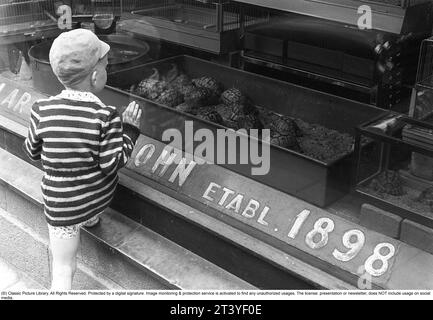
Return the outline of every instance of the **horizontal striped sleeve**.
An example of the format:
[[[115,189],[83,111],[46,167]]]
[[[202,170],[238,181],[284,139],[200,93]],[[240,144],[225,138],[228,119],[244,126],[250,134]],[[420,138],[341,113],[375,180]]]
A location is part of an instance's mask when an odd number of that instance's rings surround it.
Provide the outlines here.
[[[40,117],[37,112],[38,107],[36,102],[32,107],[30,119],[30,123],[28,131],[28,135],[24,142],[23,147],[25,153],[29,156],[31,160],[36,161],[41,160],[42,148],[42,140],[38,133],[38,129],[40,121]]]
[[[113,174],[126,165],[132,153],[132,151],[139,134],[139,129],[129,124],[122,124],[120,116],[117,110],[113,108],[106,122],[102,127],[101,138],[99,149],[99,165],[103,173],[107,175]]]

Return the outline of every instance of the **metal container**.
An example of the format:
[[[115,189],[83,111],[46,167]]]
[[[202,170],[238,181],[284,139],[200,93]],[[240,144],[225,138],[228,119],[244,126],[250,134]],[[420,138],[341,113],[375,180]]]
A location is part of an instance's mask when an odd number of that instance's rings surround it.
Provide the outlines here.
[[[246,93],[255,104],[278,113],[301,119],[312,124],[319,124],[325,127],[354,135],[356,126],[382,114],[383,110],[363,104],[254,74],[188,56],[179,56],[112,73],[108,83],[109,87],[100,96],[105,102],[118,106],[125,106],[134,99],[142,105],[144,112],[141,130],[143,134],[161,141],[162,134],[166,129],[175,128],[184,133],[185,120],[194,120],[194,131],[205,128],[216,131],[220,126],[152,102],[125,92],[130,86],[151,75],[154,68],[161,70],[169,70],[174,64],[178,66],[191,77],[210,76],[222,83],[225,88],[235,87]],[[325,163],[296,152],[272,145],[271,150],[270,172],[263,176],[252,176],[251,171],[252,165],[223,165],[224,167],[282,191],[322,207],[326,207],[350,191],[350,179],[352,168],[352,154],[348,154],[330,163]],[[241,139],[249,138],[241,135]]]
[[[122,35],[104,35],[98,37],[103,41],[107,42],[111,47],[108,58],[109,62],[107,72],[110,73],[131,67],[131,66],[149,61],[148,53],[150,49],[148,44],[144,42],[135,40],[131,37]],[[64,88],[54,74],[49,63],[49,52],[52,44],[51,40],[34,45],[29,51],[29,55],[31,63],[33,82],[34,87],[41,92],[52,95],[57,94]]]

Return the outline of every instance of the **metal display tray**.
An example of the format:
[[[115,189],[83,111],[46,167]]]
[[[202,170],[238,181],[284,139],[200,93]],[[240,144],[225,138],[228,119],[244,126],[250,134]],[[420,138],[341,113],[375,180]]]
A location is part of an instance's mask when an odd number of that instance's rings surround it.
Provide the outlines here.
[[[433,125],[428,117],[419,120],[393,112],[384,118],[358,126],[358,139],[368,138],[380,147],[380,155],[378,159],[368,162],[374,163],[374,171],[367,175],[361,174],[359,169],[355,177],[357,182],[354,192],[364,201],[384,210],[427,227],[433,228],[433,207],[419,203],[417,199],[423,191],[431,187],[433,183],[429,178],[423,178],[413,166],[415,161],[413,157],[417,155],[423,157],[433,158],[433,150],[431,146],[431,141]],[[374,191],[369,187],[371,183],[387,170],[399,172],[405,194],[400,196],[384,195]],[[358,168],[361,169],[361,148],[357,144],[355,154],[358,158]],[[388,128],[385,132],[379,129],[385,122]],[[369,157],[375,152],[368,152]]]
[[[178,56],[112,73],[109,78],[107,89],[100,94],[101,100],[112,105],[124,106],[134,99],[143,107],[143,119],[141,129],[143,134],[161,141],[162,133],[167,129],[175,128],[185,134],[185,121],[194,120],[194,131],[203,128],[207,128],[215,132],[220,126],[133,95],[126,91],[132,85],[151,75],[155,68],[161,71],[170,69],[175,64],[192,78],[203,76],[211,76],[223,84],[225,88],[236,87],[246,94],[255,104],[280,114],[284,114],[314,124],[318,124],[344,133],[355,134],[355,127],[371,119],[383,114],[383,110],[371,106],[258,75],[188,56]],[[319,161],[294,151],[271,145],[270,156],[270,170],[267,175],[255,176],[251,174],[251,165],[223,165],[224,167],[286,193],[290,194],[320,207],[326,207],[348,193],[350,189],[353,164],[353,152],[329,163]],[[248,137],[240,135],[240,139],[248,139]]]
[[[404,219],[408,219],[412,221],[420,224],[429,228],[433,228],[433,215],[424,214],[408,207],[403,207],[396,204],[390,201],[385,200],[379,197],[367,192],[361,188],[356,189],[356,194],[360,196],[365,202],[389,212],[393,213],[399,216]],[[373,177],[363,183],[366,185],[372,181],[376,177]]]

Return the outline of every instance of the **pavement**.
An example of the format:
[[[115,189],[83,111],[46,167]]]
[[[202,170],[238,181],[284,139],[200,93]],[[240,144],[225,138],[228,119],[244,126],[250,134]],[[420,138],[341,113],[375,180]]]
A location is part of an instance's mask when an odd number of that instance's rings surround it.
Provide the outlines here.
[[[47,290],[43,286],[30,278],[21,271],[10,264],[4,260],[0,258],[0,291],[14,291],[37,290]]]

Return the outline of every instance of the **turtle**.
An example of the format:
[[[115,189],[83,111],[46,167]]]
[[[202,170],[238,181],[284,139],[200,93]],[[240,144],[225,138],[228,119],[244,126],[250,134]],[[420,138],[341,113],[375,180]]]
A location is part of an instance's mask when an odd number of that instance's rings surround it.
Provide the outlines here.
[[[252,114],[257,117],[259,117],[259,110],[254,105],[250,99],[244,95],[242,93],[239,89],[233,88],[231,89],[225,90],[221,96],[221,102],[226,105],[229,106],[235,106],[235,109],[242,105],[242,112],[246,114]]]
[[[370,183],[370,188],[382,196],[386,194],[394,196],[401,196],[405,194],[403,187],[403,182],[400,175],[397,171],[387,170],[382,173]]]
[[[291,118],[287,116],[282,116],[274,114],[269,113],[269,117],[266,120],[266,126],[270,128],[271,134],[270,139],[270,143],[284,148],[291,149],[298,152],[302,152],[302,149],[297,139],[302,136],[302,132],[296,122]]]
[[[422,192],[419,196],[417,200],[419,202],[422,204],[424,204],[430,206],[431,209],[433,209],[433,187],[430,187]]]
[[[223,121],[223,124],[228,127],[231,128],[233,128],[237,126],[237,123],[233,122],[234,123],[229,123],[229,119],[231,114],[231,108],[223,104],[219,104],[215,106],[215,110],[219,113]]]
[[[244,105],[247,100],[246,98],[239,89],[235,88],[232,88],[225,91],[221,94],[221,102],[228,106],[235,105]]]
[[[160,94],[158,98],[155,100],[156,102],[167,106],[171,108],[173,108],[178,105],[182,103],[183,103],[183,95],[179,93],[176,89],[172,88],[169,88]]]
[[[161,81],[153,79],[145,79],[139,83],[136,89],[136,94],[142,97],[147,98],[151,100],[156,100],[164,91],[168,89],[169,85],[165,81]]]
[[[245,129],[249,131],[249,130],[254,129],[263,129],[263,125],[258,117],[253,114],[242,114],[237,117],[237,127],[240,129]]]
[[[197,110],[198,108],[194,105],[190,103],[185,102],[175,107],[176,110],[182,112],[192,114],[194,115],[197,114]]]
[[[269,128],[277,121],[281,118],[281,115],[266,109],[262,109],[260,110],[259,111],[259,117],[265,128]]]
[[[204,77],[193,79],[192,82],[196,87],[209,89],[216,96],[220,96],[222,92],[222,86],[218,81],[213,78],[205,76]]]
[[[175,87],[184,97],[191,94],[192,92],[196,91],[196,87],[191,83],[191,84],[184,85],[176,87]]]
[[[197,106],[198,107],[202,107],[209,104],[210,101],[212,96],[212,92],[208,89],[204,88],[197,88],[197,87],[187,91],[184,95],[184,101],[192,104]]]
[[[279,146],[283,148],[290,149],[299,152],[303,151],[302,150],[297,139],[295,135],[287,134],[282,134],[276,131],[271,130],[270,143]]]
[[[162,92],[166,90],[169,86],[167,82],[160,79],[160,73],[156,68],[152,68],[153,72],[151,76],[143,80],[134,88],[134,92],[138,95],[145,98],[152,100],[156,100]]]
[[[237,128],[243,128],[248,130],[253,129],[262,129],[263,125],[259,118],[258,113],[248,105],[246,104],[241,105],[237,104],[229,106],[230,113],[229,116],[229,120],[237,122]]]
[[[255,128],[260,129],[263,127],[258,117],[253,114],[248,114],[250,113],[245,112],[245,107],[242,105],[233,104],[231,105],[220,104],[216,106],[216,110],[221,116],[223,120],[223,124],[229,128],[237,130],[243,128],[247,129],[247,130]]]
[[[228,127],[236,130],[240,128],[239,127],[238,123],[239,117],[243,115],[242,110],[243,110],[242,106],[234,105],[229,106],[224,104],[220,104],[215,107],[217,112],[218,112],[223,120],[223,124]]]
[[[185,74],[182,74],[178,76],[170,83],[177,91],[181,92],[185,89],[182,88],[189,87],[193,87],[193,84],[190,78]]]
[[[302,132],[301,130],[295,121],[291,118],[287,116],[281,116],[270,124],[270,129],[280,135],[285,136],[289,136],[300,137],[302,136]]]
[[[223,120],[219,113],[214,109],[213,110],[211,109],[206,108],[205,110],[199,110],[197,114],[197,117],[204,120],[212,122],[218,124],[223,124]]]

